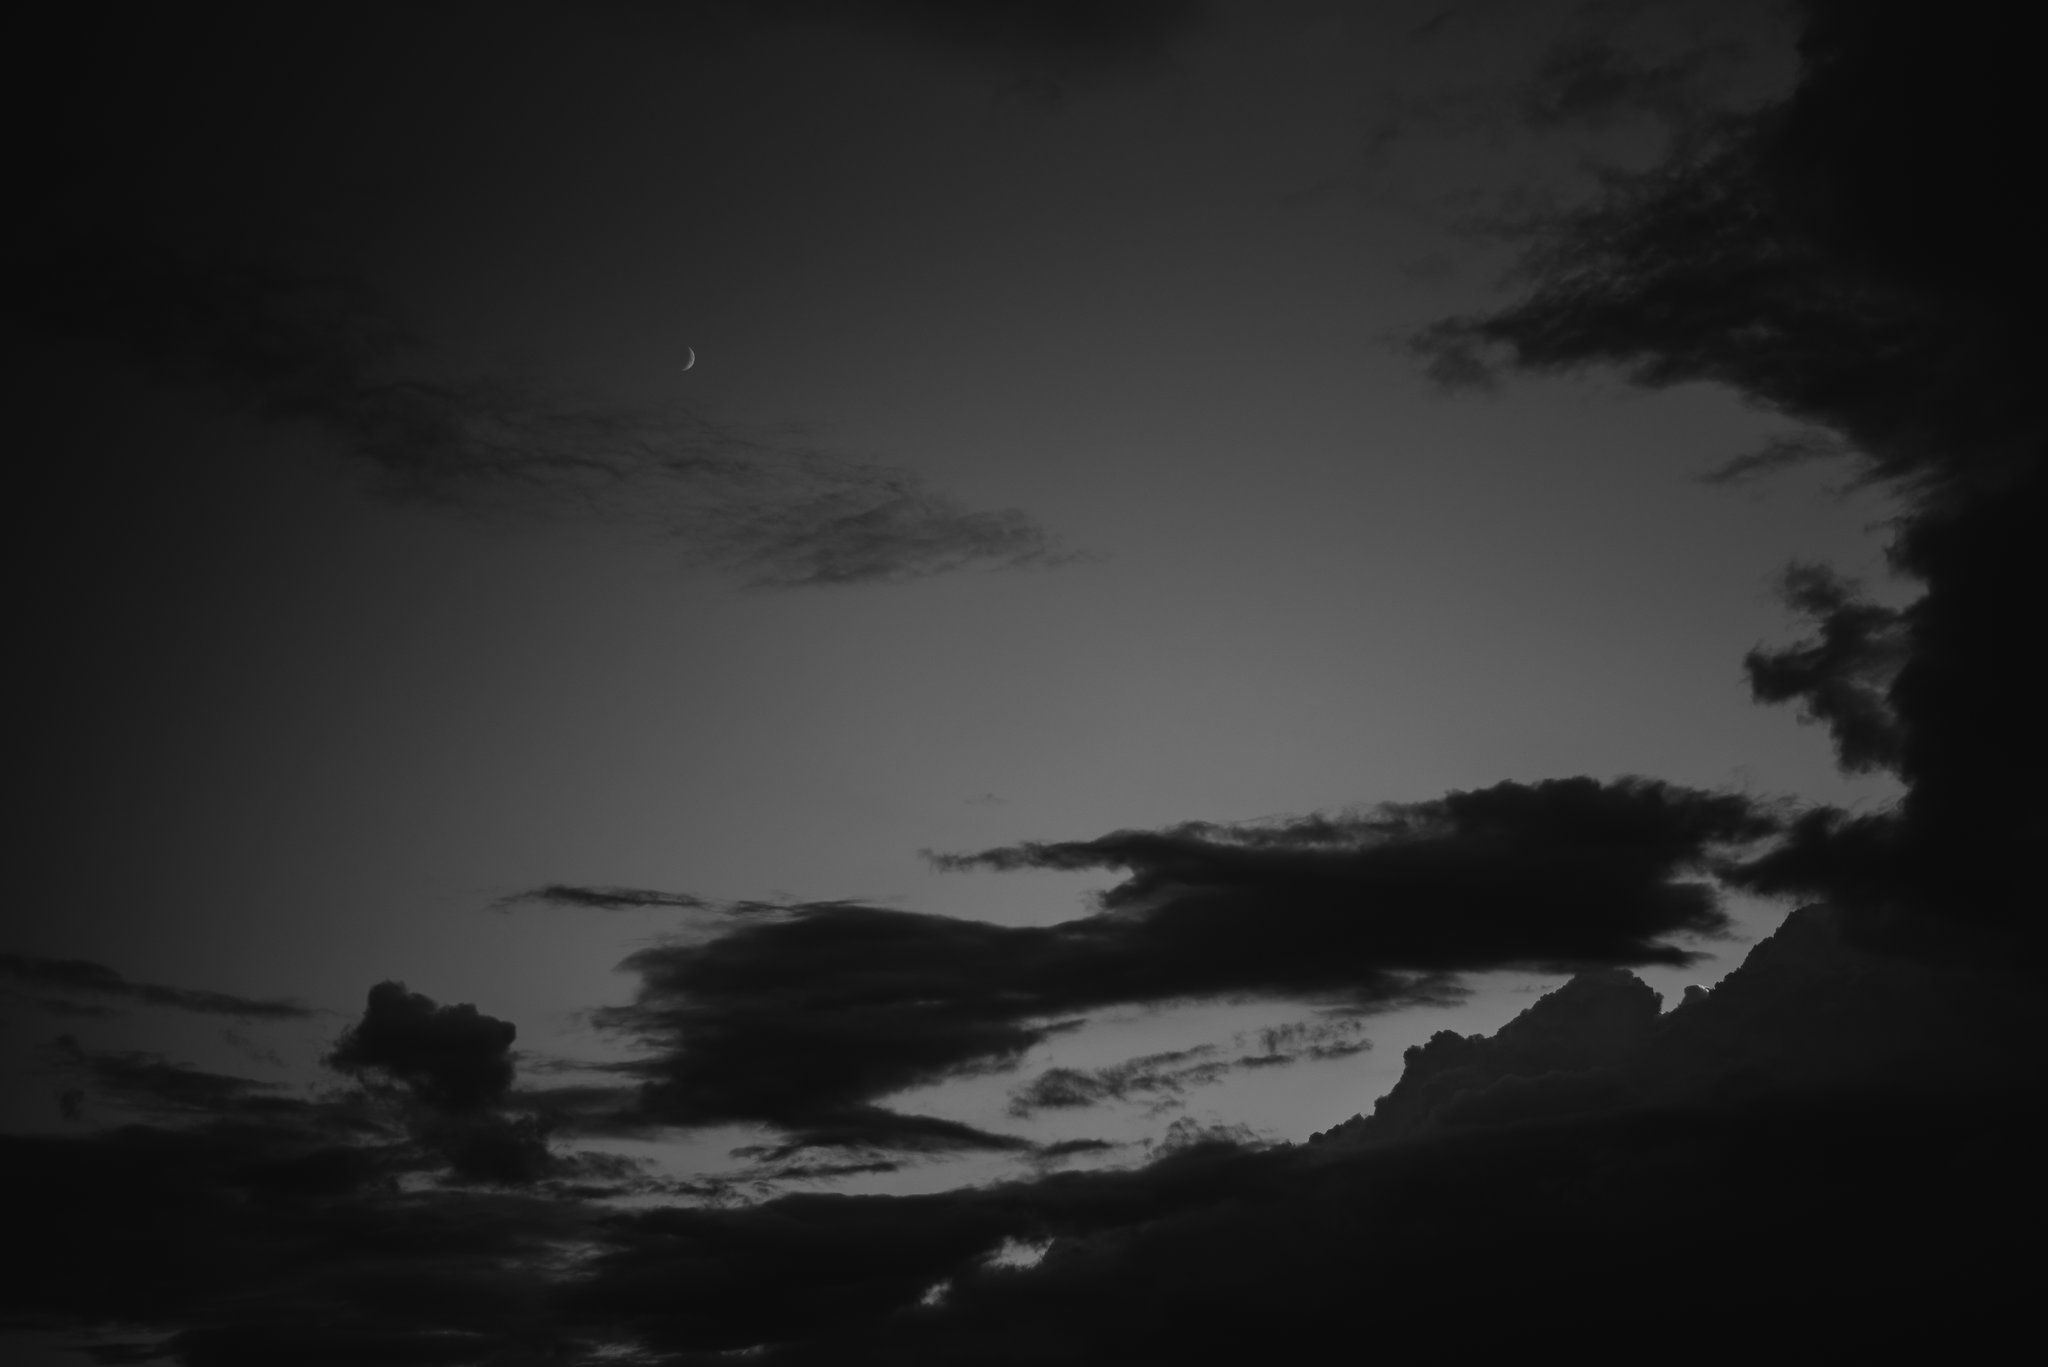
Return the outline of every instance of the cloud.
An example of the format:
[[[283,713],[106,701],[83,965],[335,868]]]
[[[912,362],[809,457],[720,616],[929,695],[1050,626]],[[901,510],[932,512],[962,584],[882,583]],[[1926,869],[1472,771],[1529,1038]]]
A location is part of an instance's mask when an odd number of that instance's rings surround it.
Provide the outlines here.
[[[385,981],[371,988],[362,1019],[343,1033],[326,1061],[343,1072],[378,1072],[393,1078],[419,1099],[450,1110],[476,1110],[501,1102],[511,1085],[515,1069],[510,1055],[517,1028],[511,1023],[485,1015],[469,1004],[442,1006],[422,994],[410,992],[401,982]]]
[[[1091,1107],[1107,1102],[1147,1097],[1153,1110],[1175,1107],[1186,1089],[1214,1082],[1232,1069],[1232,1061],[1216,1058],[1215,1046],[1199,1047],[1144,1055],[1118,1064],[1094,1069],[1050,1068],[1012,1092],[1008,1106],[1009,1115],[1023,1119],[1046,1109],[1074,1109]]]
[[[1852,773],[1897,767],[1903,738],[1887,694],[1909,650],[1902,613],[1858,600],[1858,587],[1817,564],[1794,564],[1784,572],[1780,591],[1786,602],[1817,626],[1817,638],[1785,649],[1753,649],[1743,660],[1756,699],[1769,703],[1799,700],[1806,718],[1825,724],[1831,732],[1841,766]]]
[[[567,1184],[409,1189],[392,1178],[415,1170],[404,1146],[359,1128],[374,1111],[331,1104],[273,1117],[231,1116],[243,1093],[218,1090],[223,1117],[182,1128],[142,1125],[73,1138],[0,1136],[0,1160],[23,1179],[0,1304],[43,1322],[118,1326],[188,1363],[322,1362],[693,1361],[744,1349],[766,1363],[1231,1361],[1319,1344],[1365,1317],[1381,1351],[1510,1352],[1527,1334],[1651,1336],[1684,1321],[1695,1344],[1725,1352],[1771,1323],[1777,1344],[1989,1348],[2032,1313],[2031,1233],[2048,1202],[2038,1171],[2041,996],[2030,982],[1977,961],[1920,962],[1856,945],[1839,913],[1816,907],[1795,914],[1730,976],[1666,1014],[1651,989],[1618,968],[1584,973],[1489,1036],[1442,1035],[1410,1052],[1402,1079],[1373,1112],[1303,1145],[1259,1144],[1247,1129],[1179,1120],[1140,1167],[1049,1173],[1053,1157],[1108,1148],[1098,1139],[1049,1146],[1036,1176],[922,1195],[785,1194],[747,1204],[728,1190],[674,1191],[660,1208],[621,1208]],[[784,1164],[785,1182],[880,1172],[890,1160],[796,1161]],[[1305,1049],[1329,1031],[1278,1026],[1275,1046]],[[379,1019],[468,1020],[410,1004]],[[1711,1288],[1716,1314],[1696,1323],[1702,1288]]]
[[[111,968],[89,960],[53,959],[0,951],[0,974],[41,989],[93,996],[118,998],[203,1014],[225,1015],[255,1020],[302,1019],[316,1014],[310,1008],[285,1000],[248,998],[208,990],[180,988],[129,980]],[[62,1014],[104,1014],[96,1008],[87,1005],[51,1003]]]
[[[2038,935],[2033,878],[2021,853],[2042,837],[2037,779],[2019,755],[2042,753],[2042,721],[2022,626],[2036,606],[2041,518],[2048,513],[2048,415],[2035,394],[2047,359],[2048,271],[2032,244],[2048,235],[2048,213],[2013,172],[2030,150],[2029,64],[2016,12],[1972,3],[1934,15],[1921,3],[1808,0],[1799,87],[1788,100],[1720,123],[1647,173],[1610,175],[1600,199],[1527,228],[1521,297],[1497,311],[1444,321],[1418,334],[1415,349],[1443,377],[1557,373],[1609,366],[1645,387],[1714,382],[1837,442],[1864,478],[1886,482],[1905,499],[1892,562],[1924,587],[1919,601],[1896,613],[1864,603],[1811,567],[1791,572],[1793,602],[1821,628],[1812,644],[1751,655],[1751,680],[1763,698],[1798,702],[1830,727],[1847,766],[1895,768],[1909,790],[1889,824],[1817,819],[1799,833],[1831,847],[1778,861],[1771,877],[1788,888],[1794,864],[1816,878],[1796,890],[1915,905],[1954,921]],[[1849,866],[1840,837],[1854,831],[1865,856]],[[1736,471],[1782,463],[1769,451]],[[1868,876],[1881,844],[1885,876]]]
[[[303,1104],[290,1098],[265,1095],[278,1089],[273,1084],[197,1069],[146,1051],[97,1052],[84,1049],[72,1035],[59,1036],[54,1044],[66,1063],[85,1072],[99,1092],[131,1108],[157,1115],[197,1114],[207,1116],[287,1114],[303,1109]],[[67,1114],[78,1107],[66,1106]]]
[[[1277,993],[1373,994],[1375,972],[1457,972],[1508,966],[1688,963],[1699,953],[1668,943],[1673,935],[1714,936],[1728,926],[1708,885],[1681,877],[1711,867],[1720,851],[1770,834],[1774,818],[1743,800],[1632,778],[1606,784],[1581,778],[1497,785],[1421,803],[1384,805],[1361,815],[1232,827],[1193,823],[1155,832],[1128,831],[1080,842],[1030,843],[934,859],[942,869],[1125,869],[1126,880],[1101,895],[1104,917],[1090,929],[1099,944],[1125,941],[1154,968],[1139,970],[1175,980],[1160,995],[1259,991],[1266,975]]]
[[[499,910],[506,910],[515,905],[531,903],[562,907],[608,910],[633,909],[708,910],[714,904],[692,895],[613,886],[591,887],[551,884],[503,897],[492,905]]]
[[[1007,1068],[1085,1012],[1111,1006],[1254,997],[1319,1001],[1352,1012],[1455,999],[1458,974],[1499,968],[1690,963],[1701,955],[1673,938],[1720,936],[1729,924],[1703,874],[1730,851],[1775,831],[1774,818],[1743,800],[1634,779],[1608,784],[1576,778],[1533,785],[1508,784],[1341,818],[1316,817],[1260,826],[1190,826],[933,858],[941,868],[1124,868],[1127,880],[1100,895],[1100,911],[1049,927],[1014,927],[836,901],[754,909],[712,934],[639,950],[623,964],[641,979],[634,1002],[596,1014],[647,1052],[622,1068],[640,1079],[637,1115],[664,1124],[769,1123],[814,1144],[991,1146],[1018,1142],[883,1110],[888,1095],[952,1077]],[[1195,1082],[1211,1065],[1156,1060],[1125,1074],[1058,1073],[1020,1101],[1027,1110]]]
[[[1352,1056],[1371,1048],[1356,1017],[1318,1022],[1295,1022],[1251,1032],[1259,1051],[1226,1058],[1214,1044],[1145,1055],[1100,1068],[1053,1067],[1012,1091],[1007,1110],[1022,1119],[1048,1109],[1081,1109],[1109,1102],[1143,1101],[1153,1114],[1181,1106],[1187,1090],[1217,1082],[1233,1071],[1290,1066],[1304,1060],[1327,1061]]]
[[[755,586],[791,588],[905,580],[963,568],[1054,564],[1063,559],[1046,532],[1020,511],[963,509],[914,473],[785,440],[744,435],[684,409],[632,408],[506,376],[463,375],[402,324],[368,287],[349,277],[274,262],[137,243],[99,232],[51,243],[14,292],[19,319],[40,341],[97,347],[165,379],[221,393],[272,421],[313,425],[336,436],[373,476],[372,489],[387,500],[438,507],[545,516],[571,511],[650,529],[688,562],[729,571]]]

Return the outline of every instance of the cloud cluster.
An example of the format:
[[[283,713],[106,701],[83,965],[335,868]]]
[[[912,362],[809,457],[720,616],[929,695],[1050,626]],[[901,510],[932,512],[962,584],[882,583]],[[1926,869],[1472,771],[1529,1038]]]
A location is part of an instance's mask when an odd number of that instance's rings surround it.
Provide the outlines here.
[[[400,1090],[406,1125],[413,1139],[444,1158],[457,1178],[514,1185],[530,1184],[554,1172],[554,1160],[546,1142],[552,1122],[541,1114],[506,1110],[515,1070],[511,1051],[517,1028],[510,1022],[487,1016],[470,1004],[443,1005],[390,980],[371,988],[362,1018],[341,1036],[325,1062],[346,1076],[378,1078]]]
[[[1621,969],[1583,973],[1490,1036],[1442,1035],[1410,1052],[1402,1079],[1372,1112],[1301,1145],[1259,1145],[1182,1120],[1141,1167],[1038,1175],[924,1195],[785,1194],[751,1204],[673,1198],[659,1207],[622,1208],[590,1184],[404,1186],[405,1144],[377,1127],[373,1103],[335,1099],[259,1115],[240,1088],[194,1088],[186,1118],[79,1136],[0,1138],[0,1153],[24,1182],[0,1303],[39,1322],[120,1325],[137,1361],[160,1351],[185,1364],[586,1362],[693,1363],[742,1349],[769,1363],[1230,1361],[1304,1349],[1365,1321],[1382,1352],[1506,1353],[1531,1336],[1617,1346],[1688,1320],[1689,1344],[1726,1353],[1770,1323],[1777,1346],[1988,1352],[2035,1304],[2026,1252],[2048,1200],[2034,1157],[2042,1138],[2039,994],[1978,961],[1919,962],[1858,947],[1837,911],[1803,909],[1719,985],[1661,1014],[1655,993]],[[496,1050],[488,1015],[428,1006],[387,987],[365,1017],[376,1056],[428,1079]]]

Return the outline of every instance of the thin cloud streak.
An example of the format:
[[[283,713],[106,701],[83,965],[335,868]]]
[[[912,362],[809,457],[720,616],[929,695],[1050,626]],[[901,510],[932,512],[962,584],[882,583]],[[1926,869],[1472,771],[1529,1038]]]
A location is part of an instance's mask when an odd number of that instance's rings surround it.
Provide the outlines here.
[[[292,1001],[249,998],[221,992],[132,981],[106,965],[87,960],[46,958],[0,951],[0,974],[42,990],[120,999],[201,1014],[222,1015],[252,1020],[303,1019],[318,1013]],[[65,1003],[57,1009],[71,1013],[100,1014],[96,1007]]]

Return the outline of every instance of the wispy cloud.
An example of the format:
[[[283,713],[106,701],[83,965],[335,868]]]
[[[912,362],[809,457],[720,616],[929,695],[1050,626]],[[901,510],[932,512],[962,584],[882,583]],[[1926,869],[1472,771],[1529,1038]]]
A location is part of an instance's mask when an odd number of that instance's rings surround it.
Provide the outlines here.
[[[191,1012],[254,1019],[298,1019],[316,1015],[312,1009],[287,1000],[249,998],[210,990],[182,988],[130,980],[106,965],[87,960],[52,959],[0,951],[0,974],[46,991],[118,999]],[[59,997],[54,1005],[61,1014],[105,1014],[99,1007],[71,1003]]]
[[[898,581],[964,569],[1056,565],[1071,558],[1023,511],[967,509],[912,471],[770,434],[747,434],[679,406],[634,407],[508,375],[472,374],[421,338],[363,281],[339,272],[134,238],[100,225],[65,224],[46,241],[32,242],[9,297],[18,322],[44,344],[92,348],[170,381],[203,387],[275,422],[309,424],[331,434],[361,462],[378,497],[405,503],[500,514],[596,516],[661,538],[683,563],[719,570],[761,588],[797,588]]]

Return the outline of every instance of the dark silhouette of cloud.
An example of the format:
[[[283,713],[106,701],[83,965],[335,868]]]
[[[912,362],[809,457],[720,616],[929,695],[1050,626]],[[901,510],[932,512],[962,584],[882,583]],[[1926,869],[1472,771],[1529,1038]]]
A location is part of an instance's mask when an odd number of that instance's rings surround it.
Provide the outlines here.
[[[53,959],[0,951],[0,974],[41,989],[93,996],[117,998],[197,1013],[233,1016],[251,1020],[308,1018],[315,1012],[291,1001],[247,998],[231,994],[132,981],[107,966],[88,960]],[[90,1005],[68,1004],[55,1006],[59,1012],[69,1014],[103,1014]]]
[[[1884,1344],[1987,1352],[2032,1312],[2029,1244],[2048,1198],[2039,1170],[2042,996],[2020,977],[1968,956],[1924,961],[1859,946],[1839,911],[1802,909],[1720,984],[1660,1013],[1655,992],[1617,968],[1584,973],[1488,1037],[1444,1034],[1410,1051],[1403,1078],[1372,1112],[1300,1145],[1257,1144],[1245,1130],[1180,1120],[1141,1167],[1038,1175],[925,1195],[786,1194],[737,1204],[730,1190],[675,1191],[662,1208],[622,1209],[569,1184],[409,1191],[392,1178],[415,1169],[402,1142],[363,1128],[374,1110],[335,1104],[272,1117],[235,1116],[239,1091],[218,1092],[224,1115],[182,1128],[150,1125],[66,1138],[4,1136],[0,1155],[24,1182],[0,1304],[43,1321],[122,1325],[186,1363],[298,1360],[360,1363],[602,1361],[604,1351],[680,1363],[747,1348],[765,1362],[1220,1361],[1305,1349],[1368,1313],[1382,1351],[1508,1351],[1528,1335],[1645,1334],[1670,1327],[1678,1296],[1695,1346],[1725,1353],[1771,1323],[1775,1342],[1875,1351]],[[888,1159],[786,1164],[790,1182],[881,1171]],[[1104,1151],[1103,1140],[1076,1140],[1036,1157]],[[1695,1319],[1706,1286],[1716,1313]]]
[[[1859,600],[1857,587],[1820,565],[1796,564],[1786,571],[1781,585],[1784,600],[1817,627],[1817,637],[1795,646],[1775,650],[1759,648],[1746,655],[1744,663],[1755,698],[1768,704],[1799,700],[1808,719],[1824,723],[1831,732],[1841,766],[1852,773],[1898,767],[1903,737],[1887,693],[1909,651],[1902,613]]]
[[[634,909],[707,910],[714,904],[693,895],[614,886],[588,887],[559,884],[551,884],[502,898],[492,905],[501,911],[516,905],[532,903],[562,907],[607,910]]]
[[[327,1059],[331,1066],[346,1072],[378,1071],[401,1083],[417,1098],[451,1110],[477,1110],[503,1100],[515,1074],[510,1050],[517,1031],[513,1023],[486,1016],[469,1004],[442,1006],[397,982],[387,981],[372,987],[362,1019],[344,1033]]]
[[[1799,88],[1786,101],[1721,124],[1648,173],[1612,176],[1602,199],[1530,229],[1524,297],[1497,312],[1446,321],[1419,335],[1416,347],[1442,379],[1613,366],[1642,386],[1716,382],[1839,442],[1867,479],[1886,481],[1907,500],[1892,558],[1925,592],[1899,613],[1869,605],[1809,568],[1792,573],[1793,602],[1821,628],[1812,644],[1750,657],[1751,680],[1763,698],[1798,702],[1832,729],[1845,764],[1895,768],[1909,790],[1888,823],[1816,818],[1767,873],[1774,887],[1888,900],[2014,931],[2039,924],[2024,852],[2046,835],[2036,775],[2048,750],[2023,645],[2040,584],[2038,530],[2048,509],[2048,420],[2034,392],[2048,354],[2039,320],[2048,312],[2048,268],[2033,245],[2048,234],[2048,212],[2011,171],[2029,156],[2035,119],[2017,10],[1971,3],[1936,14],[1907,0],[1865,5],[1809,0]],[[1780,462],[1738,460],[1736,473]]]
[[[195,1114],[211,1116],[289,1113],[303,1109],[303,1103],[286,1097],[263,1095],[277,1090],[277,1085],[193,1068],[145,1051],[96,1052],[84,1049],[73,1036],[59,1036],[54,1044],[66,1062],[86,1072],[98,1092],[132,1108],[155,1114]]]
[[[1018,1142],[880,1108],[887,1095],[950,1077],[1007,1068],[1083,1013],[1103,1007],[1262,996],[1323,1002],[1352,1012],[1455,999],[1458,974],[1500,968],[1689,963],[1701,956],[1672,937],[1716,937],[1729,925],[1701,872],[1776,829],[1774,818],[1743,799],[1644,781],[1572,779],[1533,785],[1508,784],[1346,818],[1317,817],[1263,826],[1190,826],[933,858],[942,868],[1124,868],[1128,879],[1102,894],[1099,912],[1049,927],[1010,927],[835,901],[754,910],[710,935],[639,950],[624,965],[641,977],[635,1001],[596,1016],[650,1051],[625,1069],[640,1078],[637,1116],[668,1124],[771,1123],[810,1145],[993,1146]],[[1059,1074],[1027,1097],[1027,1108],[1128,1094],[1146,1077],[1160,1090],[1233,1064],[1223,1060],[1118,1077]]]

